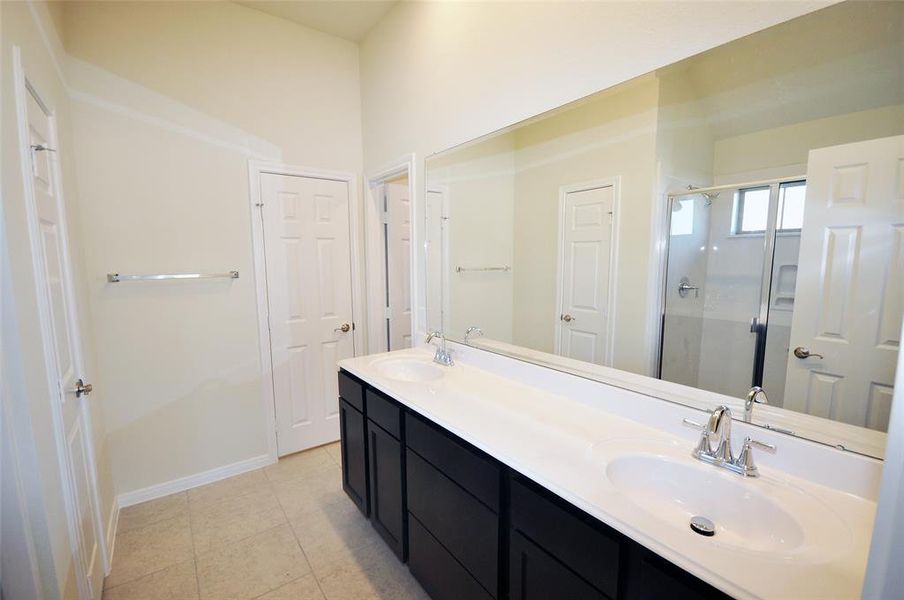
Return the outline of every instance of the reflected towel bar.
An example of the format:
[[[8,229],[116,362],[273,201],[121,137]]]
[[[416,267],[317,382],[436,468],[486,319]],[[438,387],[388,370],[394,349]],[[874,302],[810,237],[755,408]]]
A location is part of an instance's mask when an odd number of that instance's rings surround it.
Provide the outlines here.
[[[503,266],[487,267],[478,267],[470,268],[459,266],[456,267],[455,271],[459,273],[464,272],[478,272],[501,271],[506,272],[511,271],[512,267],[508,265]]]
[[[200,279],[223,278],[235,279],[239,278],[239,273],[236,269],[222,273],[180,273],[158,274],[131,274],[107,273],[107,281],[111,283],[126,281],[150,281],[169,280],[192,279]]]

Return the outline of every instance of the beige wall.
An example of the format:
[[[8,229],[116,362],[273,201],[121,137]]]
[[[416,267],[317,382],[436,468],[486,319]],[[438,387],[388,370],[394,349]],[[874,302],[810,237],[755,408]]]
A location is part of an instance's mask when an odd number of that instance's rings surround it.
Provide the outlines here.
[[[446,332],[461,337],[469,326],[480,326],[487,337],[511,343],[513,332],[513,272],[456,272],[456,266],[471,268],[513,265],[513,207],[515,187],[515,140],[513,135],[505,134],[475,145],[456,154],[447,161],[438,158],[431,166],[427,188],[440,192],[446,197],[448,220],[444,222],[448,254],[446,261],[448,271],[444,293],[449,302],[444,316]]]
[[[63,53],[56,37],[53,20],[44,3],[1,2],[2,48],[2,104],[2,192],[6,250],[11,258],[4,282],[2,348],[5,408],[17,424],[19,458],[26,467],[21,469],[28,504],[31,532],[35,544],[40,582],[46,597],[75,597],[77,593],[62,496],[62,485],[52,424],[51,405],[58,397],[47,386],[28,231],[20,155],[22,142],[18,137],[13,82],[13,46],[20,47],[26,75],[56,114],[60,146],[57,156],[61,163],[70,242],[83,342],[85,369],[89,378],[98,372],[85,279],[89,270],[84,261],[84,239],[77,217],[83,206],[76,183],[75,156],[70,107],[60,67]],[[99,388],[90,398],[101,490],[101,511],[106,524],[112,505],[112,487],[101,404],[107,391]]]
[[[560,189],[564,186],[617,177],[619,188],[619,205],[613,230],[617,232],[615,269],[609,281],[615,288],[614,321],[610,323],[615,347],[612,366],[634,372],[645,373],[649,346],[646,333],[647,277],[649,263],[651,210],[656,178],[656,144],[658,80],[652,74],[633,81],[570,110],[516,131],[515,231],[514,344],[552,353],[554,346],[556,302],[558,226]]]
[[[357,49],[356,45],[232,3],[96,3],[68,2],[64,38],[69,55],[74,128],[78,144],[78,177],[83,204],[79,217],[86,239],[87,282],[98,344],[98,387],[106,391],[104,404],[116,492],[122,494],[265,455],[268,451],[262,385],[253,270],[247,160],[257,157],[306,167],[360,173],[361,152]],[[231,281],[106,284],[106,272],[214,272],[238,268],[241,278]]]
[[[804,173],[810,149],[890,136],[904,133],[904,105],[899,104],[873,109],[849,113],[791,124],[718,140],[714,143],[713,174],[721,181],[737,181],[740,174],[778,169],[790,169],[795,174]]]

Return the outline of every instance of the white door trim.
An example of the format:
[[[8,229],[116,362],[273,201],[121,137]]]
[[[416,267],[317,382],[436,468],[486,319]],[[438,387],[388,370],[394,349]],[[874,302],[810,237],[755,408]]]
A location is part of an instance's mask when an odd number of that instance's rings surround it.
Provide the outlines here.
[[[409,210],[410,221],[414,228],[415,201],[415,154],[411,153],[376,171],[368,177],[364,192],[365,196],[364,216],[365,238],[365,259],[367,330],[367,353],[385,352],[385,344],[380,344],[384,341],[385,331],[381,326],[384,318],[384,293],[385,277],[379,277],[383,274],[384,264],[381,260],[384,252],[382,240],[382,212],[379,208],[380,199],[373,195],[374,188],[387,180],[404,174],[408,176]],[[411,331],[416,332],[416,313],[414,309],[416,298],[416,258],[414,249],[416,245],[412,243],[412,255],[410,259],[411,326]]]
[[[610,243],[609,280],[607,297],[609,316],[605,343],[607,360],[605,366],[611,367],[614,363],[616,319],[616,305],[618,274],[617,270],[619,242],[621,188],[619,175],[579,183],[560,186],[558,205],[556,280],[556,301],[554,319],[555,326],[554,337],[554,353],[558,355],[561,351],[560,345],[562,323],[560,319],[562,305],[564,297],[564,290],[562,281],[564,254],[564,234],[565,222],[563,215],[566,194],[608,187],[613,187],[613,216]]]
[[[258,317],[259,349],[262,370],[261,390],[266,418],[266,433],[269,457],[274,462],[279,459],[276,434],[277,427],[271,349],[263,224],[260,208],[261,200],[260,177],[264,174],[284,175],[345,182],[348,186],[349,200],[349,236],[351,247],[352,305],[353,320],[355,327],[353,331],[353,342],[356,356],[365,348],[365,314],[362,306],[364,297],[360,258],[360,242],[358,177],[353,173],[330,171],[251,159],[248,164],[249,172],[249,207],[251,212],[254,277]]]
[[[37,295],[37,302],[48,389],[63,394],[56,377],[54,346],[55,342],[51,327],[51,310],[44,290],[46,286],[43,250],[39,241],[40,234],[34,188],[30,171],[31,157],[28,132],[27,96],[30,92],[49,114],[50,138],[54,148],[59,148],[55,111],[50,110],[24,72],[20,47],[13,46],[14,88],[19,146],[30,247]],[[81,564],[79,521],[76,506],[74,485],[66,450],[67,444],[61,403],[54,397],[51,402],[51,414],[58,461],[61,473],[64,504],[71,551],[77,568],[76,578],[80,596],[89,598],[92,592],[87,578],[87,565]],[[93,497],[97,541],[105,574],[110,572],[110,559],[102,524],[97,478],[93,428],[88,402],[81,403],[89,474],[89,492]],[[67,265],[62,282],[66,295],[76,298],[71,277],[71,260],[63,188],[60,184],[57,196],[57,208],[61,217],[60,232],[61,252]],[[81,345],[74,341],[73,363],[78,373],[90,382],[90,376],[85,369]],[[74,301],[67,308],[77,340],[81,340],[78,315],[74,314],[75,306]],[[62,182],[59,159],[53,162],[53,177],[58,184]]]

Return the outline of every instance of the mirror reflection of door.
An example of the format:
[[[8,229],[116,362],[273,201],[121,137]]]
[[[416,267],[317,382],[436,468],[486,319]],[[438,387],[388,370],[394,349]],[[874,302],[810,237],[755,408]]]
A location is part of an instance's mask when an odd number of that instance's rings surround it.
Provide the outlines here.
[[[784,404],[787,408],[874,429],[887,430],[904,305],[904,231],[900,182],[904,135],[813,150],[808,160],[808,186],[801,238],[800,266],[796,284],[796,298],[787,357],[787,380]]]
[[[557,314],[556,354],[600,365],[610,365],[609,346],[610,278],[615,189],[611,183],[606,185],[571,186],[562,189],[560,223],[559,299]]]
[[[384,183],[383,190],[385,261],[386,311],[386,333],[387,343],[386,350],[397,350],[411,347],[411,288],[410,277],[411,255],[411,232],[409,186],[407,175]]]

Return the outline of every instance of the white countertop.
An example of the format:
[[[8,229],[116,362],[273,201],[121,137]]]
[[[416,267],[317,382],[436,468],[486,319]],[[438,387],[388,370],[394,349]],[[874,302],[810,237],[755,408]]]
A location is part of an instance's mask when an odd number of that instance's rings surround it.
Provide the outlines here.
[[[687,436],[648,425],[641,408],[636,419],[608,411],[583,398],[567,397],[490,372],[458,356],[453,367],[442,367],[444,376],[426,383],[400,381],[383,376],[375,366],[388,358],[410,358],[429,362],[433,349],[420,348],[342,360],[338,365],[475,446],[613,528],[717,588],[737,598],[859,598],[865,571],[876,505],[873,499],[790,474],[759,461],[761,478],[745,478],[689,458],[697,434],[689,429]],[[701,537],[682,525],[664,521],[662,515],[643,507],[611,483],[606,470],[608,458],[638,448],[704,470],[708,489],[738,483],[765,497],[781,500],[782,508],[816,532],[802,541],[788,542],[787,551],[765,551],[753,541],[746,547],[722,545],[730,537]],[[826,527],[813,526],[813,519],[828,515]],[[599,384],[617,394],[627,392]],[[686,416],[700,419],[690,409]],[[637,397],[638,407],[647,400]],[[876,478],[872,471],[865,480]],[[735,432],[735,448],[740,444]]]

